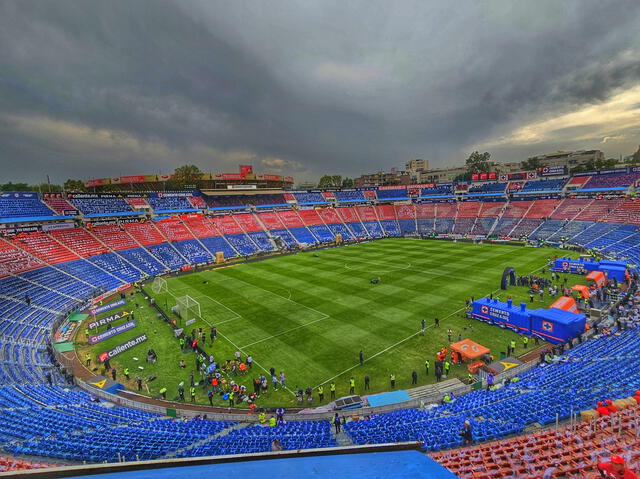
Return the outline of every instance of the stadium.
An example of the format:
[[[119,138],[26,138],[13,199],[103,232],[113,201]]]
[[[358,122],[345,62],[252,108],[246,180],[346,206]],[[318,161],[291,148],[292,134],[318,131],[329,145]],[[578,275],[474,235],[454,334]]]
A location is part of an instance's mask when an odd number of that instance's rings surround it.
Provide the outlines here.
[[[154,479],[270,476],[281,479],[635,479],[640,471],[640,39],[640,2],[587,0],[398,1],[4,0],[0,2],[0,343],[0,478]]]
[[[2,447],[7,467],[20,469],[61,465],[69,475],[78,464],[121,464],[124,468],[150,460],[161,469],[204,457],[224,474],[227,456],[259,461],[297,457],[303,467],[341,467],[345,450],[354,455],[343,467],[402,467],[403,461],[419,461],[422,477],[504,477],[513,473],[536,478],[551,467],[569,477],[594,468],[584,445],[607,443],[610,454],[631,454],[637,440],[636,389],[640,389],[636,291],[640,217],[635,192],[640,173],[630,168],[568,176],[542,176],[525,181],[489,181],[402,187],[300,191],[236,196],[235,206],[198,190],[140,195],[4,193],[0,198],[2,298]],[[473,429],[473,446],[463,433],[467,420]]]

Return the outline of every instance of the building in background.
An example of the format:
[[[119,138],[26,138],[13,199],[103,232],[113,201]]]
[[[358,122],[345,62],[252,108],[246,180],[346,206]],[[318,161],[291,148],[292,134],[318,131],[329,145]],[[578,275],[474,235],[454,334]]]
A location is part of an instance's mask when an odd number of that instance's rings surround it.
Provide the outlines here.
[[[601,150],[578,150],[576,151],[563,151],[535,156],[531,159],[539,160],[543,164],[550,167],[559,166],[565,166],[568,170],[576,167],[585,165],[590,162],[595,162],[599,160],[604,160],[605,156]]]
[[[372,174],[366,174],[354,179],[354,187],[368,187],[377,186],[400,185],[407,185],[412,184],[411,175],[404,171],[399,172],[394,170],[391,172],[380,171]]]

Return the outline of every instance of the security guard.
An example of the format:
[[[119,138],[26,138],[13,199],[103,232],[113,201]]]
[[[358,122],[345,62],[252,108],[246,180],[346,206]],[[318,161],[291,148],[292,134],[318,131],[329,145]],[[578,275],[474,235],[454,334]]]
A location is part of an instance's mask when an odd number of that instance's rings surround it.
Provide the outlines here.
[[[425,364],[426,374],[427,376],[429,373],[430,366],[430,362],[427,358],[427,360],[425,360]]]
[[[510,344],[512,353],[515,353],[516,343],[516,341],[515,340],[511,340]]]
[[[330,387],[330,395],[331,399],[335,399],[335,397],[336,387],[335,382],[331,382]]]
[[[394,373],[391,373],[390,376],[390,382],[391,388],[395,388],[395,385],[396,377]]]
[[[86,367],[89,367],[91,362],[91,356],[89,352],[87,352],[85,356],[86,362]]]
[[[529,340],[528,336],[524,335],[523,334],[522,339],[523,345],[525,349],[527,349]]]
[[[124,370],[124,374],[127,380],[129,380],[130,379],[129,374],[129,369],[127,366]]]
[[[468,375],[468,380],[469,384],[473,384],[474,380],[474,378],[472,374],[470,372]]]
[[[350,394],[354,394],[355,390],[355,381],[353,377],[351,377],[349,382],[350,386]]]
[[[192,386],[190,387],[191,401],[193,403],[195,403],[196,394],[196,390],[194,386]]]
[[[324,398],[324,389],[322,385],[321,385],[319,386],[318,386],[317,390],[319,398],[319,401],[322,402]]]
[[[269,420],[269,427],[275,427],[276,425],[276,420],[274,416],[271,416]]]
[[[259,423],[261,424],[265,424],[266,420],[266,414],[264,412],[260,412],[258,417],[259,419]]]

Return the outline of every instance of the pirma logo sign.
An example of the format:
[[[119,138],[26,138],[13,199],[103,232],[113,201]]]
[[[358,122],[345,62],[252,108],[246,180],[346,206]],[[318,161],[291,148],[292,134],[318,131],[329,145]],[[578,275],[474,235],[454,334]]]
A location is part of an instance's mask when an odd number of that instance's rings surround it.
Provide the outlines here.
[[[103,326],[116,321],[120,319],[130,315],[131,313],[127,311],[123,311],[112,315],[95,321],[90,322],[87,329],[94,329],[98,327]]]
[[[147,340],[147,335],[144,333],[116,346],[110,350],[102,353],[98,357],[99,361],[104,363],[107,359],[111,359],[119,354],[128,350],[142,343]]]
[[[137,325],[135,321],[130,321],[123,324],[107,330],[101,333],[89,337],[88,342],[91,345],[93,345],[110,338],[129,330],[134,328]]]

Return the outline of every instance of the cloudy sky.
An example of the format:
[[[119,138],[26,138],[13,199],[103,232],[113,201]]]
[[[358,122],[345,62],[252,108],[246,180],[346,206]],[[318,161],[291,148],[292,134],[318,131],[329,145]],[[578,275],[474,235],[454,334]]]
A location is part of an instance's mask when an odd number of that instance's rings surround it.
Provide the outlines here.
[[[472,149],[488,150],[497,161],[523,160],[529,155],[565,149],[600,148],[608,156],[629,155],[640,143],[640,1],[551,1],[301,0],[122,0],[1,0],[0,5],[0,164],[4,179],[38,181],[48,173],[54,180],[172,172],[180,164],[195,163],[208,172],[235,172],[240,163],[252,163],[258,173],[288,173],[300,180],[317,178],[324,173],[354,175],[403,165],[407,159],[426,158],[436,167],[461,164]]]

